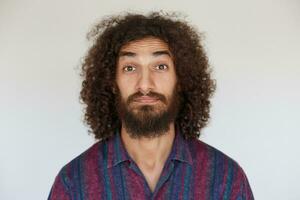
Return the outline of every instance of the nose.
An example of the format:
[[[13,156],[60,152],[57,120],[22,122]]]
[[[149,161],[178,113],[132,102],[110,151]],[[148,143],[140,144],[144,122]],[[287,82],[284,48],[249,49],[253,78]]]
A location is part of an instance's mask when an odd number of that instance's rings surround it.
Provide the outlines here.
[[[151,73],[147,70],[143,70],[143,72],[141,72],[137,83],[137,90],[138,90],[145,95],[147,95],[150,91],[154,89],[154,85],[153,80],[151,76]]]

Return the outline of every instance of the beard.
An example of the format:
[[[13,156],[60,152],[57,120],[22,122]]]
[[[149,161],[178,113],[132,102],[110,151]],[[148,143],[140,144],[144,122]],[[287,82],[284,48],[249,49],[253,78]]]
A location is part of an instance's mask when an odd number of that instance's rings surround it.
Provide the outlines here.
[[[163,95],[155,92],[150,92],[145,96],[155,98],[159,100],[154,104],[145,104],[133,103],[135,99],[144,96],[140,91],[128,97],[127,100],[122,99],[119,89],[117,87],[116,96],[116,107],[118,115],[130,137],[135,138],[139,138],[143,137],[150,138],[158,137],[166,133],[170,128],[170,124],[176,120],[177,115],[180,108],[181,99],[178,93],[177,87],[175,87],[171,95],[168,99]]]

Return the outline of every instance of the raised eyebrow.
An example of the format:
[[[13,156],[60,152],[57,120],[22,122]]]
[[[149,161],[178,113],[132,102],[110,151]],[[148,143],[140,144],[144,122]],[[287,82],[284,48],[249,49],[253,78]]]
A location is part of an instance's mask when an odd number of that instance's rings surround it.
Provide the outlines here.
[[[166,55],[170,57],[171,59],[172,57],[172,56],[170,52],[171,51],[165,50],[161,50],[163,51],[156,51],[152,53],[154,56]]]
[[[137,54],[136,53],[125,51],[121,51],[118,56],[119,58],[122,57],[133,57]]]
[[[166,50],[162,50],[160,51],[156,51],[151,54],[156,57],[158,56],[165,55],[166,55],[170,57],[171,59],[172,57],[172,56],[170,52],[171,51]],[[136,55],[136,53],[127,51],[121,51],[118,56],[119,58],[122,57],[135,57]]]

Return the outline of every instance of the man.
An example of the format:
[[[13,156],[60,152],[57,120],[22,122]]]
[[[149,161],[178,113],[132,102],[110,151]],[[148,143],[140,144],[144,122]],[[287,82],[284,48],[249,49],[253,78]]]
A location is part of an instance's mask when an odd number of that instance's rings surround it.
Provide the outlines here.
[[[103,20],[91,31],[89,36],[95,40],[86,57],[82,67],[84,80],[82,86],[81,97],[86,106],[85,119],[98,142],[62,168],[56,178],[49,195],[49,200],[64,199],[220,199],[248,200],[253,198],[249,183],[243,170],[236,162],[221,152],[199,140],[200,131],[207,123],[209,118],[210,98],[215,88],[214,83],[210,76],[210,70],[207,58],[200,42],[200,36],[187,22],[176,19],[162,13],[153,12],[146,16],[130,13],[123,16],[113,16]]]

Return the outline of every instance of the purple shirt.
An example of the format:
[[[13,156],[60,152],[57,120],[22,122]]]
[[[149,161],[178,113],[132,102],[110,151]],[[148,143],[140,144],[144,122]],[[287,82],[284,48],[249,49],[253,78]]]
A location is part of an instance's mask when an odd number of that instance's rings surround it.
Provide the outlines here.
[[[254,199],[246,175],[238,163],[218,150],[197,139],[184,139],[178,130],[176,130],[175,137],[170,155],[165,163],[164,167],[154,191],[151,191],[142,172],[126,151],[121,139],[119,130],[117,130],[115,135],[107,140],[100,141],[96,143],[84,152],[64,166],[57,175],[49,195],[48,200],[83,200],[116,199],[130,199],[134,200],[151,199],[170,199],[174,200],[178,199],[217,200],[221,199],[236,200],[250,200]]]

